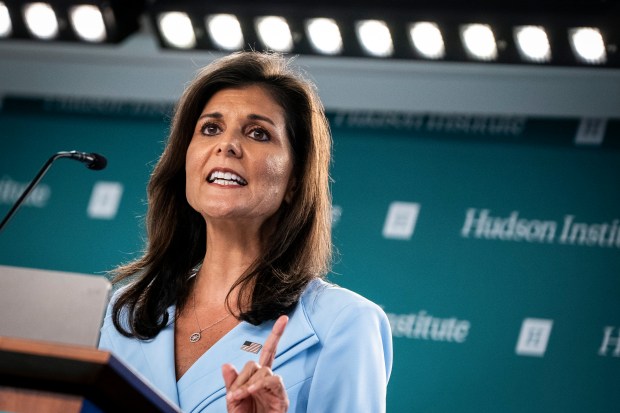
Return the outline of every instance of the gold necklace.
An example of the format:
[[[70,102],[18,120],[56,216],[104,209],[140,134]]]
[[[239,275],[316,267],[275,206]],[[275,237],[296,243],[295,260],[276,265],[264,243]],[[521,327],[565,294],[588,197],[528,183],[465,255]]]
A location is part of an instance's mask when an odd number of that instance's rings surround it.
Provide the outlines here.
[[[192,294],[193,302],[193,307],[196,323],[198,327],[199,331],[195,332],[190,335],[189,340],[192,344],[198,342],[201,338],[201,333],[206,330],[220,323],[232,315],[229,312],[227,315],[213,323],[204,328],[201,328],[199,322],[196,309],[195,298],[195,289]]]

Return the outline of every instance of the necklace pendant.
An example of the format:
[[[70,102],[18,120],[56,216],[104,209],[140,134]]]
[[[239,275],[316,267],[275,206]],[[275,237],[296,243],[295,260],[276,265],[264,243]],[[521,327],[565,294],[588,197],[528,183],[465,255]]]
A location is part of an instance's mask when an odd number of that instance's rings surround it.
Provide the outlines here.
[[[201,339],[201,334],[200,332],[196,332],[191,335],[189,339],[191,343],[195,343]]]

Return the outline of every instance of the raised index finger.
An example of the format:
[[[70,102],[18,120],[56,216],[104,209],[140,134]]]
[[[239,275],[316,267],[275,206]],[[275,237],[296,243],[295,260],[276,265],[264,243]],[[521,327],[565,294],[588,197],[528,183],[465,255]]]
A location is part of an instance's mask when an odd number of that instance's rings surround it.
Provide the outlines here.
[[[273,327],[271,332],[264,345],[261,352],[259,360],[259,365],[271,368],[276,354],[277,346],[287,324],[288,320],[287,316],[283,315],[278,318]]]

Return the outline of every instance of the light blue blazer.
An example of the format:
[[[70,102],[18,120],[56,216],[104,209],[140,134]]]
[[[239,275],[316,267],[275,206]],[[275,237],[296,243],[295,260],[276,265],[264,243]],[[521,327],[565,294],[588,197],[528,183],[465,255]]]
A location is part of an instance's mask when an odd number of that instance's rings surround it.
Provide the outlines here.
[[[274,372],[282,376],[290,402],[289,412],[336,413],[376,413],[385,412],[386,390],[392,366],[392,348],[391,333],[387,317],[379,306],[348,290],[331,285],[321,280],[315,280],[310,283],[293,312],[289,314],[290,320],[279,343],[273,367]],[[249,360],[258,361],[259,355],[242,350],[241,346],[247,341],[263,344],[271,331],[273,321],[256,326],[245,322],[240,323],[202,355],[177,383],[175,375],[174,348],[174,306],[168,309],[171,322],[152,340],[143,341],[122,336],[113,326],[109,307],[101,332],[99,348],[109,350],[141,375],[171,401],[177,404],[185,412],[226,412],[224,383],[221,372],[222,363],[231,363],[240,371]]]

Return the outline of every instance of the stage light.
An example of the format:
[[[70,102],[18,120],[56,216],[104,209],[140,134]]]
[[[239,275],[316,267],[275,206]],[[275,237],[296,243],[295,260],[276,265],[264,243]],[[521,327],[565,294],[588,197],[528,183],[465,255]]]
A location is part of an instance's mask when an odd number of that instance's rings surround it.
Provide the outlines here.
[[[229,14],[217,14],[215,15],[211,15],[206,18],[206,24],[211,41],[219,48],[229,51],[239,50],[243,48],[244,40],[240,24],[236,16]]]
[[[490,26],[485,24],[470,24],[461,26],[461,38],[467,54],[470,58],[483,61],[487,61],[496,60],[498,53],[494,35]]]
[[[97,6],[91,5],[80,5],[71,8],[69,14],[72,27],[78,37],[83,40],[89,42],[102,42],[106,40],[107,36],[105,23],[101,11]]]
[[[569,29],[569,35],[571,47],[577,58],[584,63],[593,64],[601,64],[606,62],[606,56],[605,45],[599,29],[591,27],[582,27],[578,28]]]
[[[12,29],[12,24],[8,9],[4,2],[0,2],[0,37],[7,37],[11,35]]]
[[[312,47],[317,53],[329,55],[336,55],[342,53],[343,43],[339,27],[333,18],[314,18],[308,20],[306,23],[306,31]]]
[[[158,25],[164,41],[170,46],[181,49],[190,49],[196,47],[196,39],[193,27],[190,19],[187,13],[181,12],[168,12],[159,14]]]
[[[524,60],[535,62],[548,62],[551,58],[551,49],[547,34],[544,28],[540,26],[519,26],[514,29],[514,36],[519,53]]]
[[[288,23],[283,17],[275,16],[265,16],[256,19],[256,28],[261,42],[269,49],[279,52],[290,52],[293,48],[293,38]]]
[[[409,26],[409,36],[412,45],[421,56],[428,59],[440,59],[445,57],[445,48],[442,34],[437,25],[437,24],[430,22],[417,22]]]
[[[356,30],[358,39],[362,47],[367,54],[377,57],[387,57],[392,55],[394,50],[391,35],[389,29],[384,21],[378,20],[364,20],[356,23]]]
[[[31,35],[42,40],[48,40],[57,37],[59,30],[58,20],[55,13],[50,4],[46,3],[31,3],[25,5],[23,9],[23,13],[26,26]]]

